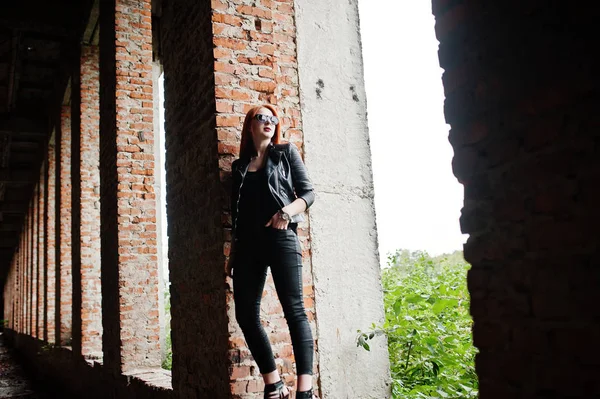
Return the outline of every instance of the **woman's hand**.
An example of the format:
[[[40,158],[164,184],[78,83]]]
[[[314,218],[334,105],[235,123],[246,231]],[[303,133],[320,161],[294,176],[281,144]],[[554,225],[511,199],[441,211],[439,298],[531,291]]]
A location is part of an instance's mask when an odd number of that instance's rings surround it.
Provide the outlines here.
[[[279,212],[276,212],[265,226],[266,227],[270,227],[283,230],[287,229],[288,225],[288,221],[284,220]]]

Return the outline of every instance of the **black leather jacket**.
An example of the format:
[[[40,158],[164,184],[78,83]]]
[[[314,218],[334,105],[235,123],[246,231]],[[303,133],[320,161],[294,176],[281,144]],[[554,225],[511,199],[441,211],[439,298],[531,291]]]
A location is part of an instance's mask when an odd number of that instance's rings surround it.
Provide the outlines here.
[[[309,179],[305,166],[295,145],[288,143],[269,146],[265,168],[269,188],[271,193],[281,209],[292,202],[297,198],[302,198],[306,203],[307,209],[311,206],[315,198],[313,187]],[[232,163],[232,187],[231,204],[233,236],[235,237],[239,208],[240,192],[251,160],[240,158]],[[304,221],[303,214],[293,215],[292,224]]]

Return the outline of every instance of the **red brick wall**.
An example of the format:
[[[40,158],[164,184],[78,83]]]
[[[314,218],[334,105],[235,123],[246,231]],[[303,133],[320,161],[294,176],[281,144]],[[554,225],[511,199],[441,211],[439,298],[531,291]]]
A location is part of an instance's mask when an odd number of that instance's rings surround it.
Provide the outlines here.
[[[53,343],[57,342],[56,331],[56,276],[57,267],[56,262],[56,197],[56,157],[55,144],[52,140],[48,145],[47,158],[48,164],[46,178],[47,184],[46,188],[47,198],[45,206],[46,210],[45,229],[45,269],[46,279],[45,298],[46,308],[45,317],[46,331],[47,335],[46,339],[49,343]]]
[[[87,46],[82,46],[80,73],[80,174],[80,202],[81,216],[80,220],[81,282],[81,349],[84,356],[102,351],[102,325],[100,271],[100,189],[99,156],[99,53],[97,46]]]
[[[282,126],[287,138],[302,149],[303,139],[300,114],[293,2],[264,0],[249,6],[237,1],[213,0],[210,7],[191,2],[185,6],[172,8],[166,3],[161,22],[162,51],[165,74],[167,165],[167,197],[169,226],[173,329],[174,339],[174,385],[182,389],[191,375],[200,374],[212,367],[211,356],[218,356],[216,350],[207,355],[206,348],[200,348],[182,331],[189,331],[191,317],[201,320],[212,320],[209,325],[192,327],[202,336],[223,334],[222,302],[227,303],[231,391],[237,397],[250,397],[262,391],[261,380],[234,318],[230,280],[226,294],[221,291],[223,265],[228,254],[231,222],[229,211],[230,178],[231,162],[238,156],[239,138],[244,116],[250,107],[267,102],[276,104],[282,117]],[[288,330],[270,278],[263,303],[266,330],[272,338],[278,366],[285,380],[291,383],[293,359]],[[300,232],[304,252],[306,295],[305,302],[311,319],[314,324],[313,291],[311,277],[310,248],[307,231],[304,227]],[[192,287],[203,287],[205,304],[211,304],[210,309],[199,306],[181,310],[177,303],[197,303]],[[188,356],[203,359],[206,363],[197,365],[194,370],[178,368],[178,361],[184,363]],[[207,226],[202,232],[194,228],[199,222]],[[225,236],[221,238],[219,230],[224,230]]]
[[[152,112],[153,108],[151,24],[151,3],[146,0],[131,1],[119,0],[101,3],[100,56],[101,63],[100,74],[100,153],[102,245],[102,294],[104,329],[103,337],[105,365],[112,369],[128,370],[141,367],[161,366],[160,333],[158,303],[158,264],[156,234],[156,201],[154,191],[154,144]]]
[[[60,149],[57,153],[60,160],[57,162],[59,182],[57,185],[57,196],[60,196],[58,204],[58,218],[59,254],[58,263],[60,271],[60,288],[57,293],[60,304],[59,310],[60,314],[60,340],[57,341],[62,345],[70,345],[72,337],[72,262],[71,245],[72,241],[71,234],[71,211],[72,207],[71,202],[71,109],[67,106],[63,106],[61,112],[61,123],[59,139],[57,143]]]
[[[294,7],[292,1],[262,1],[251,6],[223,0],[212,1],[213,11],[213,31],[216,107],[216,117],[220,162],[225,190],[228,194],[230,165],[231,161],[238,156],[239,141],[237,135],[241,130],[244,116],[250,107],[266,102],[276,105],[282,117],[282,131],[287,139],[299,147],[302,153],[303,139],[300,112],[298,78],[295,40]],[[294,377],[292,367],[293,362],[292,349],[287,326],[270,276],[262,306],[265,311],[265,328],[272,341],[274,352],[277,356],[278,369],[286,381],[292,382]],[[230,312],[231,343],[234,351],[240,350],[240,362],[234,362],[235,382],[231,384],[233,393],[241,397],[262,391],[259,375],[248,357],[248,351],[232,312]],[[299,233],[302,242],[304,259],[305,304],[310,318],[314,322],[314,312],[309,238],[307,228],[302,228]],[[226,243],[224,255],[228,255],[229,247]],[[231,228],[228,222],[226,228]]]
[[[24,256],[25,244],[26,220],[27,220],[25,215],[23,226],[20,237],[19,246],[19,305],[18,314],[19,320],[18,324],[19,326],[19,332],[24,333],[25,329],[24,302],[25,295],[24,297],[25,286],[24,283],[25,269]]]
[[[26,285],[25,296],[26,320],[26,325],[25,330],[28,335],[30,335],[32,330],[32,288],[33,262],[33,214],[32,201],[30,201],[27,216],[27,220],[26,224],[27,228],[26,233],[26,275],[24,281]]]
[[[72,338],[71,347],[73,352],[79,356],[82,352],[81,344],[82,340],[82,287],[81,266],[82,262],[81,249],[81,231],[82,227],[81,218],[81,145],[82,135],[80,127],[81,123],[80,69],[80,47],[78,53],[73,53],[72,72],[70,79],[70,97],[71,131],[70,153],[71,179],[71,258],[72,294],[71,301],[72,311],[71,320]]]
[[[6,327],[13,330],[16,330],[15,306],[18,306],[16,274],[18,273],[18,267],[17,254],[15,253],[11,261],[10,269],[7,274],[3,291],[3,300],[4,318],[7,322]]]
[[[46,162],[44,159],[40,172],[38,203],[38,239],[37,243],[38,247],[38,273],[37,296],[37,338],[47,340],[46,324],[45,320],[46,304],[45,292],[46,282],[45,267],[46,255],[45,248],[45,232],[46,210],[45,206],[46,200]]]
[[[35,187],[31,204],[32,210],[32,263],[31,268],[32,272],[31,279],[31,332],[30,332],[33,337],[37,337],[37,307],[38,281],[39,261],[38,257],[39,217],[38,210],[39,202],[39,182]]]
[[[226,361],[228,353],[228,325],[224,271],[222,215],[224,196],[219,180],[219,163],[215,127],[214,66],[210,3],[190,0],[177,4],[165,2],[160,25],[161,45],[164,53],[165,117],[167,210],[169,245],[169,270],[171,301],[171,332],[173,347],[173,388],[182,397],[202,396],[224,398],[229,396],[229,368]]]
[[[475,362],[480,384],[480,398],[535,398],[596,397],[600,396],[599,361],[596,338],[599,334],[600,300],[598,261],[600,182],[600,148],[598,144],[598,104],[599,82],[595,54],[598,11],[575,2],[552,3],[532,1],[510,2],[477,2],[433,0],[440,64],[444,68],[445,108],[446,121],[451,127],[449,139],[454,148],[453,172],[465,188],[465,203],[461,219],[462,231],[471,235],[464,249],[465,259],[472,264],[468,279],[474,323],[473,336],[479,351]]]

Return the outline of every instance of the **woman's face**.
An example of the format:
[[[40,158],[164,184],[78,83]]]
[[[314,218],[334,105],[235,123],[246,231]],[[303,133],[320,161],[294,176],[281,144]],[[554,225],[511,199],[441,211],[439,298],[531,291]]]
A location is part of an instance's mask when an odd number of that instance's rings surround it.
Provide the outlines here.
[[[271,140],[275,132],[276,125],[271,122],[270,118],[274,115],[269,109],[265,108],[260,108],[257,114],[253,119],[251,123],[251,130],[254,141],[256,143],[260,142],[266,139]],[[257,118],[258,115],[265,115],[267,116],[266,120],[261,122]]]

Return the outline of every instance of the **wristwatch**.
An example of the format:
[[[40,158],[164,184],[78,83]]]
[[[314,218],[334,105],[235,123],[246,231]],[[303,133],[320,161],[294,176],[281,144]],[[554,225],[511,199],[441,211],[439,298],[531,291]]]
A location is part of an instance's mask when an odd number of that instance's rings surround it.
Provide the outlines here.
[[[279,213],[281,218],[289,223],[290,222],[292,221],[292,216],[284,211],[282,210],[280,210]]]

